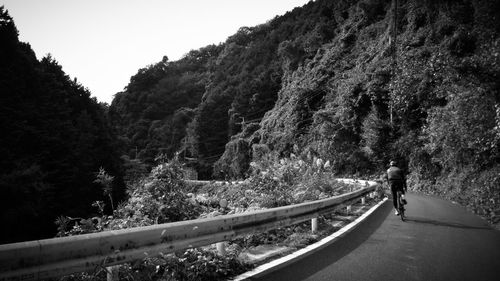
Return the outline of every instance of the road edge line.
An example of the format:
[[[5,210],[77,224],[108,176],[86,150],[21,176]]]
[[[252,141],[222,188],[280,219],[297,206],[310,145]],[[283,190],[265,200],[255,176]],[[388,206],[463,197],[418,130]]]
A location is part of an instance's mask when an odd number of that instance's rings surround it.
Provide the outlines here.
[[[355,226],[356,226],[364,220],[384,203],[388,200],[385,197],[384,199],[372,207],[362,215],[355,220],[340,229],[329,236],[324,238],[317,242],[290,254],[265,264],[259,266],[252,270],[239,275],[229,280],[238,281],[246,280],[246,279],[259,276],[284,266],[306,255],[311,253],[312,251],[320,249],[334,242],[348,233],[353,230]]]

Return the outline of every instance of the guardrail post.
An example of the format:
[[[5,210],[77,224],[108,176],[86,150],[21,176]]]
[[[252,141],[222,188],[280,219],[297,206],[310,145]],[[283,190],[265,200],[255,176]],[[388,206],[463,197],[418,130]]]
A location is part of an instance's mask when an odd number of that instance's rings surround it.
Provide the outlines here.
[[[223,255],[222,256],[226,254],[225,246],[225,242],[219,242],[215,244],[219,255]],[[228,201],[225,199],[221,199],[219,202],[220,207],[223,209],[225,209],[228,205]]]
[[[318,226],[318,219],[316,218],[312,218],[311,221],[311,230],[313,233],[317,232]]]
[[[115,266],[106,267],[107,275],[107,281],[118,281],[119,279],[119,265],[115,265]]]
[[[225,255],[226,253],[225,246],[225,242],[218,242],[217,244],[216,242],[216,247],[219,255]]]

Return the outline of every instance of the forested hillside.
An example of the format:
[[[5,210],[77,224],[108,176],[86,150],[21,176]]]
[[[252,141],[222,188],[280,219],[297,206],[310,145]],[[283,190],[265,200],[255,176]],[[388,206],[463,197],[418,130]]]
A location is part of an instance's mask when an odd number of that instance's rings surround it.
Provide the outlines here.
[[[171,156],[181,148],[180,144],[186,133],[185,128],[194,116],[194,110],[200,103],[208,81],[208,68],[211,61],[220,51],[220,47],[214,46],[207,47],[189,52],[185,57],[178,61],[170,62],[166,56],[159,63],[140,69],[137,74],[132,77],[124,92],[117,93],[114,98],[108,114],[120,136],[125,149],[125,154],[132,159],[138,158],[150,165],[154,163],[154,158],[160,154]]]
[[[110,112],[118,127],[122,128],[121,133],[127,146],[128,157],[134,157],[137,152],[139,158],[149,163],[159,153],[165,153],[169,156],[180,149],[187,156],[197,159],[195,165],[203,179],[212,177],[213,164],[222,154],[230,137],[241,131],[244,124],[258,124],[265,112],[273,107],[282,83],[281,79],[286,69],[294,69],[306,59],[313,57],[318,47],[332,39],[336,25],[331,15],[333,8],[337,4],[324,1],[318,5],[313,3],[256,27],[243,27],[223,44],[216,46],[210,46],[190,52],[181,60],[174,62],[163,61],[140,70],[131,80],[125,91],[117,94],[111,106]],[[244,169],[248,168],[248,156],[243,165]],[[189,125],[186,133],[183,127],[188,121]],[[156,109],[157,105],[169,104]]]
[[[120,176],[122,168],[118,154],[115,149],[117,143],[106,116],[106,107],[98,103],[82,85],[68,77],[54,58],[47,56],[39,62],[29,44],[19,42],[17,28],[4,7],[0,7],[0,128],[2,135],[0,139],[0,219],[2,223],[2,230],[0,234],[0,243],[14,242],[53,237],[56,233],[56,226],[54,222],[59,215],[66,215],[71,217],[88,216],[92,210],[92,201],[104,200],[102,186],[94,182],[101,166],[115,176],[112,195],[117,202],[124,194],[124,186]]]
[[[412,188],[426,192],[439,193],[470,206],[482,215],[498,220],[500,188],[500,92],[500,62],[499,49],[500,6],[498,1],[399,1],[396,25],[394,21],[394,8],[389,1],[360,1],[343,11],[349,16],[339,20],[339,28],[334,39],[321,47],[314,58],[306,62],[295,71],[286,73],[276,106],[266,114],[258,132],[261,142],[276,150],[286,152],[293,143],[331,160],[336,172],[350,174],[376,174],[382,172],[390,159],[396,159],[407,168]],[[397,29],[396,45],[391,45],[395,37],[390,28],[395,25]]]
[[[389,159],[396,159],[408,170],[412,189],[442,194],[469,206],[479,213],[496,221],[499,212],[500,160],[500,62],[499,49],[500,1],[399,1],[396,9],[392,0],[335,1],[317,0],[256,27],[244,27],[222,44],[191,52],[177,62],[163,61],[138,71],[124,92],[118,94],[111,107],[112,117],[123,138],[129,159],[136,156],[148,163],[160,152],[170,157],[180,151],[198,171],[201,178],[217,177],[244,178],[251,162],[268,150],[287,155],[294,149],[310,152],[331,161],[334,171],[339,174],[378,175],[385,169]]]

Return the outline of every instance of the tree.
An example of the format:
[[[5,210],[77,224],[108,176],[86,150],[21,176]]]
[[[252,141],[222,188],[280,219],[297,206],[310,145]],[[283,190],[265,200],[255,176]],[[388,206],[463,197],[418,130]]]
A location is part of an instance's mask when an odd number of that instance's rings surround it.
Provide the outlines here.
[[[0,130],[2,134],[0,141],[0,191],[2,195],[0,201],[0,218],[4,223],[5,230],[0,235],[0,243],[4,243],[53,237],[57,231],[53,223],[58,215],[85,216],[92,211],[90,204],[102,196],[93,180],[95,171],[102,167],[116,176],[113,186],[113,198],[118,200],[124,196],[124,186],[121,177],[121,166],[115,147],[117,142],[105,114],[106,109],[93,98],[88,90],[63,72],[62,68],[50,54],[39,61],[29,45],[18,41],[16,28],[13,21],[2,6],[0,12],[0,37],[3,41],[0,45]]]
[[[112,185],[114,178],[114,177],[110,175],[101,167],[98,172],[94,181],[94,182],[99,184],[102,186],[103,190],[103,194],[109,198],[111,205],[111,206],[113,210],[115,209],[113,201],[112,191],[113,189]]]
[[[480,87],[457,87],[450,97],[448,104],[442,108],[434,108],[431,112],[429,118],[429,124],[426,129],[427,139],[426,147],[435,160],[443,167],[448,170],[454,169],[470,165],[480,167],[484,167],[492,164],[499,160],[499,151],[500,145],[498,141],[498,135],[496,127],[497,109],[497,105],[494,92],[487,91]]]

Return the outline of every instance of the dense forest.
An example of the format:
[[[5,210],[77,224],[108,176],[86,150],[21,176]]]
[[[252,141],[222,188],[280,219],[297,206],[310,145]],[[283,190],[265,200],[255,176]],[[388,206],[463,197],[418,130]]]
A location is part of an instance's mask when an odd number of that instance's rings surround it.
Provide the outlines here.
[[[90,92],[75,80],[71,80],[64,72],[56,60],[49,55],[38,61],[29,44],[19,42],[17,28],[4,7],[0,7],[0,127],[2,133],[0,140],[0,193],[0,218],[2,222],[1,243],[53,237],[56,232],[55,219],[62,214],[74,217],[87,216],[92,210],[92,202],[103,199],[103,187],[94,181],[101,167],[115,176],[112,195],[117,202],[124,194],[124,185],[121,179],[122,164],[116,149],[117,141],[107,117],[106,107],[90,97]]]
[[[124,182],[130,183],[147,174],[158,161],[175,158],[197,171],[200,179],[246,178],[252,163],[271,153],[287,157],[292,153],[305,153],[329,160],[336,175],[366,177],[379,177],[390,159],[396,159],[407,170],[411,190],[437,194],[462,203],[495,223],[499,221],[500,179],[500,2],[495,0],[427,1],[403,0],[398,1],[382,0],[315,0],[255,27],[242,27],[223,43],[189,51],[181,60],[169,61],[167,54],[157,63],[139,69],[122,92],[117,93],[110,106],[99,104],[85,87],[67,76],[54,58],[48,56],[38,61],[29,44],[20,42],[14,22],[3,7],[0,16],[0,84],[1,130],[2,170],[0,176],[2,219],[8,231],[3,233],[0,242],[47,237],[54,233],[54,219],[60,215],[76,217],[90,215],[92,201],[104,200],[103,186],[94,180],[101,167],[114,178],[111,196],[118,202],[124,195]]]
[[[222,44],[193,51],[177,62],[163,61],[140,70],[131,80],[125,91],[118,94],[110,108],[130,158],[137,156],[147,164],[160,152],[170,157],[180,152],[188,164],[196,168],[200,178],[245,178],[251,162],[267,151],[288,155],[295,147],[330,160],[336,173],[346,175],[379,175],[386,167],[389,159],[397,159],[408,172],[412,189],[448,196],[491,218],[498,214],[500,141],[499,46],[500,6],[499,1],[399,1],[398,6],[389,0],[335,1],[317,0],[255,27],[244,27]]]

